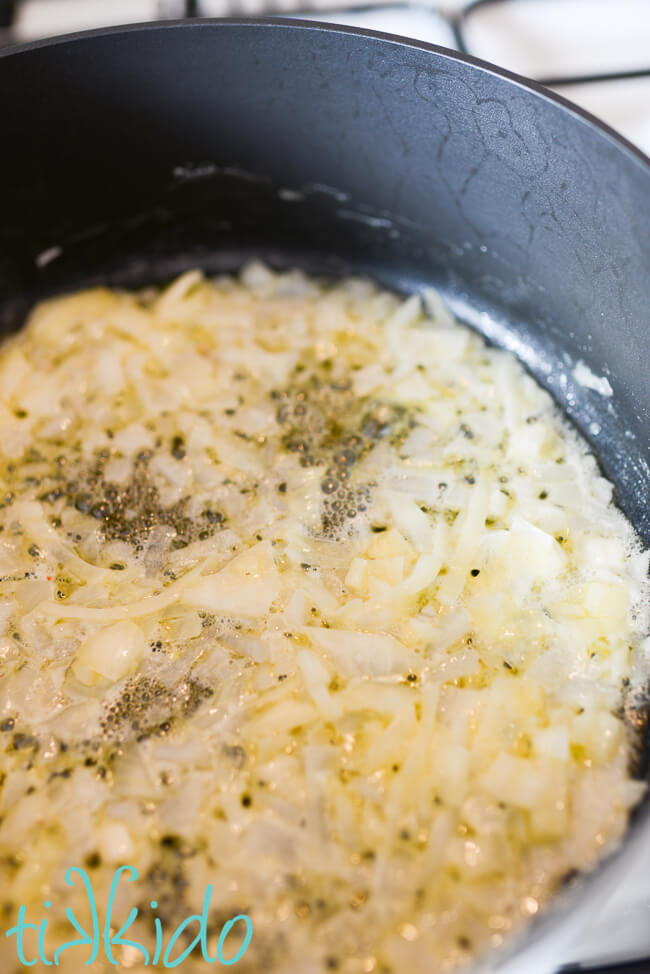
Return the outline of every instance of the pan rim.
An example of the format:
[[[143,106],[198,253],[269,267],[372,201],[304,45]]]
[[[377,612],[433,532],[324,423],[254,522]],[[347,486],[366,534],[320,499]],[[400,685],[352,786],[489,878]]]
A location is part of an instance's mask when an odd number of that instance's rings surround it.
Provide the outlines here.
[[[650,156],[610,125],[576,103],[534,80],[485,60],[457,50],[396,34],[364,28],[321,21],[282,17],[225,17],[216,18],[169,19],[103,27],[58,35],[19,43],[0,49],[0,61],[25,53],[113,35],[131,33],[149,33],[181,28],[187,30],[200,29],[206,27],[274,27],[367,37],[401,47],[429,52],[450,61],[461,62],[506,80],[533,93],[596,129],[600,135],[615,145],[650,174]]]

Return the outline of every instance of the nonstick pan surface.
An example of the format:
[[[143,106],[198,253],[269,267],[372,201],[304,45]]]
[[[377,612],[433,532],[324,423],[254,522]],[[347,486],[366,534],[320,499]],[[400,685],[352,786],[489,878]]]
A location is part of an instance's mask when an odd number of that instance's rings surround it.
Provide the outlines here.
[[[512,349],[584,434],[616,489],[617,501],[650,546],[650,161],[579,108],[524,80],[467,57],[405,39],[317,24],[276,21],[171,23],[101,31],[26,46],[0,54],[0,322],[5,333],[19,326],[32,303],[47,295],[98,283],[132,286],[161,281],[184,269],[233,270],[251,256],[331,275],[361,272],[405,293],[433,284],[443,292],[458,315],[496,343]],[[562,946],[582,910],[586,915],[650,837],[647,806],[640,808],[621,853],[566,893],[494,964],[512,961],[528,972],[562,960]]]

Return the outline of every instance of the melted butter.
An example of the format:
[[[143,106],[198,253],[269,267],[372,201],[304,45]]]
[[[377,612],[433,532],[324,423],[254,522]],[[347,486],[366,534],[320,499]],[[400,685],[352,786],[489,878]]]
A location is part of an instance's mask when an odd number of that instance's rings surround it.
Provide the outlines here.
[[[8,922],[23,902],[34,920],[51,896],[49,948],[69,937],[64,908],[84,912],[83,894],[64,883],[67,866],[85,866],[104,905],[117,864],[136,866],[140,880],[122,891],[119,905],[141,910],[132,932],[152,949],[152,899],[168,936],[214,886],[208,933],[212,954],[223,923],[241,911],[251,915],[255,932],[241,971],[311,970],[429,972],[432,955],[446,971],[480,954],[537,912],[568,876],[590,867],[620,836],[642,788],[632,777],[635,671],[643,672],[647,562],[584,445],[564,426],[550,400],[507,354],[488,347],[466,328],[360,280],[329,284],[252,265],[239,280],[185,276],[158,295],[94,291],[47,303],[0,352],[0,624],[0,770],[3,781],[0,856]],[[60,958],[63,970],[77,970],[85,958],[71,951]],[[124,965],[139,971],[137,954],[122,954]],[[199,955],[182,969],[203,969]],[[7,967],[14,945],[2,943]],[[121,633],[115,646],[102,633]]]

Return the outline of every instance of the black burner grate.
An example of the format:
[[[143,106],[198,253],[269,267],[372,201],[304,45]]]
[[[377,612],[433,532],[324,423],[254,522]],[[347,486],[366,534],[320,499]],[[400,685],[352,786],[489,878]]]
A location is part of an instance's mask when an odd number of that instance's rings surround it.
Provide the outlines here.
[[[560,87],[569,85],[597,83],[609,81],[627,80],[642,77],[650,77],[650,67],[584,74],[566,75],[555,77],[536,78],[537,82],[550,87]],[[468,54],[472,54],[471,46],[467,42],[467,26],[470,20],[477,11],[489,7],[496,7],[517,2],[517,0],[474,0],[467,4],[455,15],[448,18],[453,31],[458,51]],[[537,0],[542,5],[546,0]],[[611,0],[615,5],[618,0]]]

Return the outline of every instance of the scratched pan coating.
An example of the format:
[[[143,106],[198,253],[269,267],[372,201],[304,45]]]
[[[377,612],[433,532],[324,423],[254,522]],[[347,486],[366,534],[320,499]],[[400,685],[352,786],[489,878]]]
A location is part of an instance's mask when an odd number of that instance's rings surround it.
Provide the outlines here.
[[[0,55],[0,323],[5,332],[20,326],[28,307],[43,296],[95,283],[133,286],[166,280],[183,269],[232,270],[254,255],[278,267],[298,265],[313,273],[368,273],[381,283],[407,293],[432,284],[443,292],[458,315],[499,345],[512,349],[584,434],[616,488],[616,499],[648,546],[650,539],[650,161],[618,136],[575,107],[538,87],[476,60],[403,39],[309,22],[174,22],[110,30],[34,44]],[[634,817],[624,847],[587,879],[578,880],[493,963],[498,966],[560,963],[563,944],[650,839],[650,813],[646,802]],[[642,752],[638,773],[648,772]],[[643,705],[632,714],[643,722]]]

